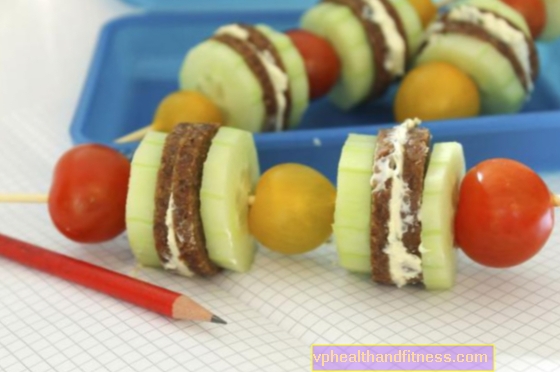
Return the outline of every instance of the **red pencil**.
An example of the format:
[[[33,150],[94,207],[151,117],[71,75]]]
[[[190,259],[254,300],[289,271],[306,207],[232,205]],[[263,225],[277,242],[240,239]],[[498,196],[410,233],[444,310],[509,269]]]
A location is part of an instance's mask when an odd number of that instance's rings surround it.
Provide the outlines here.
[[[177,319],[209,321],[215,323],[227,324],[224,320],[213,314],[191,299],[183,295],[88,263],[0,234],[0,255],[22,264],[48,273],[142,307],[160,314]]]

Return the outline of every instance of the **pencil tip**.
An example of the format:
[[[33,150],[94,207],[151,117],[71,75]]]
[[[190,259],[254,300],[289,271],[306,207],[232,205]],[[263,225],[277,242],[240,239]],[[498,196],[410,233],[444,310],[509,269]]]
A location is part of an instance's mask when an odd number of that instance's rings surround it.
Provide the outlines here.
[[[211,320],[209,320],[213,323],[223,324],[227,324],[227,322],[221,318],[215,315],[212,315]]]

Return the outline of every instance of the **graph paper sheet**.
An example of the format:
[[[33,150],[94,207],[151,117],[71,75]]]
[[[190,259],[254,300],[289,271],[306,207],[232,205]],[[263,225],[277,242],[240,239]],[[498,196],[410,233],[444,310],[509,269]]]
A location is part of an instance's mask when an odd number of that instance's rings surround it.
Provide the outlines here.
[[[0,232],[187,294],[227,320],[228,326],[174,321],[0,258],[0,371],[214,371],[304,371],[310,369],[309,347],[314,343],[450,344],[491,343],[496,345],[498,371],[560,371],[560,225],[541,254],[518,268],[506,270],[485,269],[460,255],[458,283],[452,291],[433,293],[417,288],[398,289],[374,284],[368,277],[350,274],[337,267],[334,245],[328,244],[309,254],[295,257],[282,256],[260,248],[251,272],[244,274],[226,272],[210,280],[183,278],[153,269],[137,268],[124,236],[107,244],[83,246],[67,241],[52,227],[45,205],[0,205]],[[53,166],[60,155],[69,146],[65,126],[58,123],[43,123],[40,109],[27,113],[0,120],[3,141],[0,147],[0,191],[5,192],[39,192],[48,190]],[[546,177],[551,189],[560,191],[560,174]]]

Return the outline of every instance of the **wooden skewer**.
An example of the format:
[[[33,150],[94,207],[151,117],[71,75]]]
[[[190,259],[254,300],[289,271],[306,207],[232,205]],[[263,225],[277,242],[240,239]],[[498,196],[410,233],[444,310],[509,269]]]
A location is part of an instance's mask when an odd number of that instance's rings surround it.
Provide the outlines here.
[[[150,130],[151,129],[151,125],[147,125],[149,126],[144,127],[126,135],[119,138],[114,141],[117,143],[126,143],[138,141],[142,139]]]
[[[560,207],[560,194],[552,194],[552,203],[554,207]]]
[[[48,194],[25,194],[21,193],[7,194],[0,194],[0,203],[46,203],[48,200]]]

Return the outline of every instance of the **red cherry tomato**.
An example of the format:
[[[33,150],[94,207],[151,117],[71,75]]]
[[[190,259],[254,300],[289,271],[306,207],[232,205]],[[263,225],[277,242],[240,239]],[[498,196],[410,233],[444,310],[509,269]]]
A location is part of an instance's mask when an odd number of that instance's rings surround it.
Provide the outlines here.
[[[125,208],[130,166],[126,157],[115,150],[102,145],[89,144],[75,147],[67,152],[59,159],[54,172],[54,177],[49,196],[48,205],[51,218],[54,224],[61,233],[72,240],[83,243],[96,243],[112,239],[122,233],[125,229]]]
[[[290,38],[302,56],[303,57],[310,87],[310,99],[316,99],[328,93],[338,79],[340,72],[340,62],[334,49],[328,41],[316,35],[304,30],[291,30],[286,33]]]
[[[535,39],[540,35],[544,28],[546,21],[546,8],[543,0],[501,0],[519,12],[525,19],[530,29],[531,35]]]
[[[480,264],[492,267],[509,267],[520,264],[534,256],[546,242],[550,235],[554,224],[554,212],[551,195],[543,180],[531,169],[520,163],[507,159],[492,159],[478,164],[467,173],[461,185],[458,206],[455,221],[455,231],[457,243],[469,257]]]

